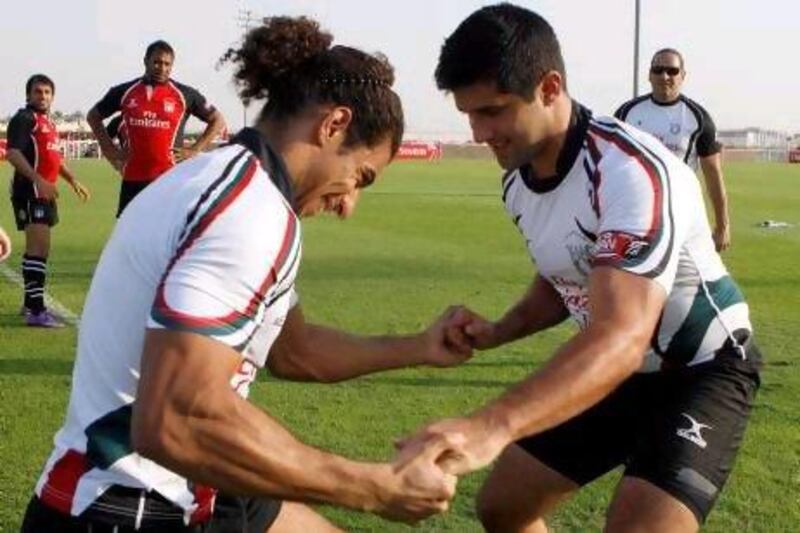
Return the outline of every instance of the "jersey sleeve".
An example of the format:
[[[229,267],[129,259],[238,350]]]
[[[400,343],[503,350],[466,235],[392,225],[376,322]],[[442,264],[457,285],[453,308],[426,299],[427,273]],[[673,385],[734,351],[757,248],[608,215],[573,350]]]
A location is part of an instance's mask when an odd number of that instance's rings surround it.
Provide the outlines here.
[[[7,131],[7,148],[10,149],[24,150],[31,142],[31,136],[35,127],[35,119],[32,113],[26,110],[23,110],[14,115],[9,123]]]
[[[247,173],[256,170],[242,169],[238,182],[235,175],[230,182],[221,184],[218,196],[209,196],[206,211],[194,215],[184,231],[186,235],[180,242],[158,287],[148,320],[148,328],[191,332],[210,337],[239,351],[245,350],[252,339],[262,337],[266,328],[279,329],[281,325],[263,323],[265,315],[272,306],[288,307],[294,297],[293,274],[296,270],[300,251],[298,220],[287,206],[274,202],[265,206],[266,191],[263,184],[247,184]],[[259,165],[252,156],[246,165]],[[257,232],[246,228],[253,227],[263,228]]]
[[[719,153],[722,147],[716,137],[716,128],[712,118],[705,109],[700,108],[700,112],[702,117],[702,129],[698,136],[696,144],[696,152],[699,157],[707,157]]]
[[[613,117],[621,121],[625,121],[625,118],[628,112],[630,105],[630,101],[623,104],[615,111]]]
[[[122,99],[126,91],[132,85],[132,81],[127,83],[115,86],[108,90],[101,100],[96,103],[94,107],[103,119],[108,117],[119,111],[120,112]]]
[[[601,181],[598,192],[600,217],[593,259],[593,266],[609,266],[652,279],[661,285],[668,294],[671,290],[677,267],[679,248],[676,244],[675,225],[673,220],[671,191],[665,165],[656,158],[643,153],[632,158],[628,155],[619,157],[617,162],[600,165]]]
[[[186,102],[188,113],[205,122],[209,122],[212,115],[216,110],[216,108],[208,102],[204,95],[192,87],[186,86],[185,85],[180,87]]]

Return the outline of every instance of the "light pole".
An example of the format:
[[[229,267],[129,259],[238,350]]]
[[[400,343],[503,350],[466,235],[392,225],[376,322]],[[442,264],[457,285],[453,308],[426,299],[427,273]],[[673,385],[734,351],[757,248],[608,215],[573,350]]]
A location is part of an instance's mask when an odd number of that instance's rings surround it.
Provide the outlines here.
[[[245,34],[258,22],[260,22],[261,18],[255,15],[252,10],[245,8],[239,8],[237,16],[237,21],[240,28],[242,28]],[[248,106],[243,100],[243,127],[248,127],[247,114]]]

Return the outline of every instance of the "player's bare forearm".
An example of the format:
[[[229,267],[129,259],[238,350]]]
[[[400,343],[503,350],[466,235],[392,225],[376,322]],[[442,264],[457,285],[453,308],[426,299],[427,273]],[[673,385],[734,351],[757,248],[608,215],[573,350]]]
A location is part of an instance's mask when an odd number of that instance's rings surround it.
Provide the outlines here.
[[[282,498],[291,500],[327,502],[364,510],[374,509],[372,480],[377,469],[387,467],[354,462],[304,445],[268,415],[238,396],[231,388],[229,381],[240,361],[238,353],[207,338],[192,334],[150,330],[147,335],[132,423],[132,441],[138,452],[188,479],[237,494]]]
[[[226,125],[225,119],[220,111],[216,110],[211,116],[206,127],[201,135],[192,147],[192,150],[199,152],[205,150],[218,135],[222,132]]]
[[[32,181],[36,181],[40,177],[21,152],[16,149],[9,149],[6,156],[7,160],[14,168],[20,174]]]
[[[727,194],[721,164],[721,158],[719,153],[700,159],[701,166],[707,191],[710,198],[714,212],[715,220],[716,227],[727,227],[729,224],[729,218]]]
[[[412,366],[431,362],[428,358],[436,348],[437,339],[424,333],[404,336],[359,336],[328,327],[307,323],[299,306],[295,306],[288,315],[281,334],[271,350],[268,365],[272,373],[281,378],[300,381],[335,382],[371,373],[391,369]]]
[[[591,324],[558,350],[554,357],[537,372],[479,411],[473,416],[504,427],[510,442],[525,436],[535,434],[560,424],[597,403],[639,368],[663,307],[665,297],[663,289],[650,280],[607,267],[600,267],[593,272],[590,286]]]
[[[75,179],[74,175],[71,171],[66,164],[62,163],[59,169],[59,176],[70,184],[74,184],[76,180]]]
[[[559,295],[549,282],[537,275],[530,287],[520,300],[499,320],[495,324],[498,345],[507,343],[533,334],[559,324],[565,320],[569,315]]]
[[[96,108],[92,108],[87,115],[86,119],[100,147],[102,154],[108,159],[110,155],[117,154],[117,150],[112,140],[109,136],[104,126],[102,117]]]

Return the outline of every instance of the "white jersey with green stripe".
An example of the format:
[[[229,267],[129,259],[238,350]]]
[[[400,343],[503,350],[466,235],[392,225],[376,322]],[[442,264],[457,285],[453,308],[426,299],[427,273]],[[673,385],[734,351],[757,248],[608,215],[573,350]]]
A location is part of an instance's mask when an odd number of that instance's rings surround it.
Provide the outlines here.
[[[65,424],[55,437],[55,448],[36,487],[36,494],[49,506],[77,516],[113,484],[156,491],[182,509],[187,523],[209,512],[215,491],[188,482],[185,478],[133,452],[130,441],[131,408],[136,396],[145,331],[149,328],[192,332],[205,335],[240,352],[243,361],[230,385],[245,398],[257,368],[264,366],[268,352],[296,298],[293,287],[301,255],[300,224],[289,202],[266,169],[262,155],[241,144],[233,144],[192,159],[173,168],[137,196],[118,221],[96,267],[82,316],[69,406]]]
[[[751,331],[748,306],[715,250],[699,185],[693,171],[653,137],[613,118],[596,118],[585,108],[575,102],[570,126],[557,166],[557,175],[545,179],[535,176],[529,164],[509,172],[503,177],[503,199],[506,209],[526,240],[527,248],[540,274],[555,288],[572,317],[582,329],[589,323],[588,292],[589,274],[595,266],[608,265],[651,279],[664,288],[667,300],[642,371],[657,371],[664,365],[693,365],[713,359],[723,346],[737,347]]]

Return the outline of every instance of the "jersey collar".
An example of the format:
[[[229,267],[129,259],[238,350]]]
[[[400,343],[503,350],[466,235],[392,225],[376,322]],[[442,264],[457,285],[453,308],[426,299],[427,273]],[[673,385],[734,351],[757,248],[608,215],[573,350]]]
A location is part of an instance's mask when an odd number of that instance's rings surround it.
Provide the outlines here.
[[[30,111],[38,115],[42,115],[46,117],[49,117],[49,113],[40,111],[30,104],[26,104],[25,109]]]
[[[532,192],[539,193],[549,192],[557,188],[566,177],[573,166],[582,148],[591,116],[591,111],[573,100],[570,121],[564,143],[557,159],[555,176],[546,179],[536,176],[534,169],[529,163],[519,168],[521,178],[525,184]]]
[[[651,102],[656,105],[662,107],[670,107],[675,105],[681,102],[683,97],[680,93],[677,98],[670,102],[660,102],[655,99],[651,92],[649,96]]]
[[[266,138],[261,135],[255,128],[245,127],[230,139],[230,143],[242,145],[258,157],[262,167],[267,173],[273,183],[292,207],[295,212],[297,211],[290,174],[281,155],[274,150]]]
[[[157,86],[161,86],[169,84],[172,80],[171,78],[168,78],[168,80],[164,82],[158,82],[149,77],[150,76],[144,75],[146,76],[142,76],[141,81],[143,84],[153,86],[153,87]]]

